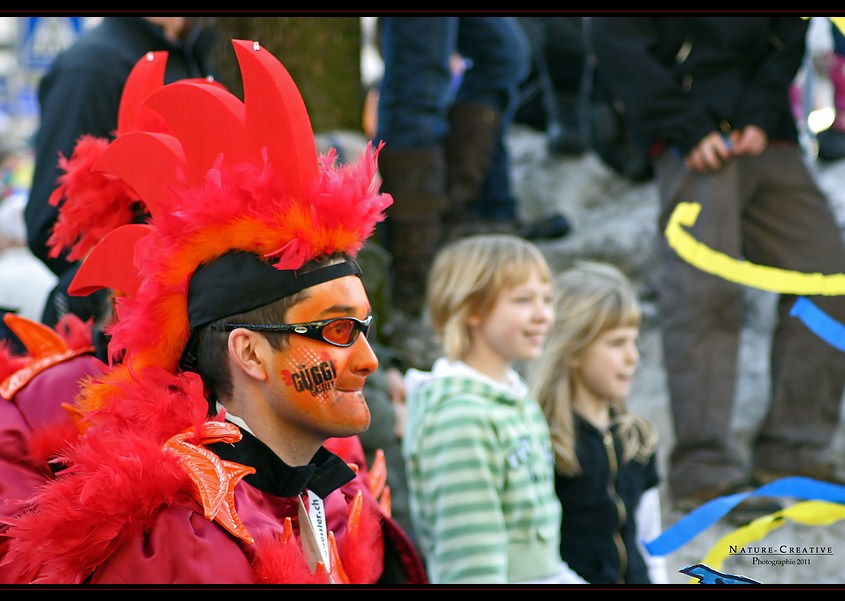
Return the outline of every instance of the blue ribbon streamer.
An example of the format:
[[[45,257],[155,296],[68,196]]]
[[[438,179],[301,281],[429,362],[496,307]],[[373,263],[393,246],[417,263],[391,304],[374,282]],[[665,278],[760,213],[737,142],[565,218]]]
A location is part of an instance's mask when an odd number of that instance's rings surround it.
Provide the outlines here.
[[[696,508],[654,539],[645,543],[645,547],[652,556],[661,556],[672,552],[683,546],[719,520],[745,499],[753,496],[788,497],[804,500],[817,500],[845,504],[845,486],[820,481],[809,478],[796,476],[784,478],[769,483],[749,492],[732,494],[714,499]]]
[[[815,334],[829,344],[840,350],[845,351],[845,325],[832,318],[805,297],[799,295],[790,311],[790,315],[798,318]]]

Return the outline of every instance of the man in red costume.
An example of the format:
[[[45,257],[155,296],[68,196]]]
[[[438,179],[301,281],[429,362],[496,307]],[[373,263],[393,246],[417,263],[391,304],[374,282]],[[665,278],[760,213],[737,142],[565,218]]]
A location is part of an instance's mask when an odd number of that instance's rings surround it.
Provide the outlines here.
[[[330,438],[354,436],[368,428],[370,415],[362,392],[365,379],[379,364],[366,339],[372,312],[355,257],[393,199],[378,192],[377,151],[368,147],[357,164],[335,168],[333,152],[318,158],[309,118],[295,84],[279,62],[255,42],[234,41],[244,81],[244,103],[219,86],[200,81],[175,82],[152,93],[144,103],[164,119],[172,133],[136,131],[117,137],[97,161],[95,169],[118,177],[139,194],[151,216],[147,223],[121,226],[109,234],[110,244],[130,248],[134,266],[139,286],[117,301],[118,320],[110,329],[111,369],[85,386],[76,400],[83,435],[65,450],[61,463],[68,466],[28,501],[25,510],[6,519],[7,552],[0,566],[0,581],[12,583],[159,584],[245,584],[426,583],[422,562],[404,532],[393,522],[378,473],[354,469],[322,445]]]

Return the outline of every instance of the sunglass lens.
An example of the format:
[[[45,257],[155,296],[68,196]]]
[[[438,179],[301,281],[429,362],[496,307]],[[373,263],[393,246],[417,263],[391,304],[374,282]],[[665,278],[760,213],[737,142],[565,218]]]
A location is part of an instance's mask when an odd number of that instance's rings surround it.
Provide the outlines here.
[[[341,345],[348,345],[352,343],[357,336],[358,328],[357,322],[351,319],[340,318],[330,323],[324,327],[322,333],[324,338],[329,342]]]

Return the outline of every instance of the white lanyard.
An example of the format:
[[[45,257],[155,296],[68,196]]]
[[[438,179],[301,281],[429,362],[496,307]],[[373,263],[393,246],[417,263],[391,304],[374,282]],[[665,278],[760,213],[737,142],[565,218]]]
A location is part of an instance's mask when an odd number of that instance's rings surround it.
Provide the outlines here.
[[[312,570],[316,569],[316,562],[322,562],[331,580],[333,581],[328,544],[328,537],[324,504],[323,499],[307,490],[299,497],[299,513],[300,531],[303,547]]]

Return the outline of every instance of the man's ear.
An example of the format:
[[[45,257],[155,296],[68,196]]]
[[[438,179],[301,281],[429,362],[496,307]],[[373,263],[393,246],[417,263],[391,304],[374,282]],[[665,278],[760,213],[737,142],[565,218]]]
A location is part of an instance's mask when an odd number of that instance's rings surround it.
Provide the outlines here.
[[[263,381],[267,380],[268,376],[265,366],[270,346],[266,338],[258,333],[242,328],[238,328],[229,333],[228,344],[228,350],[230,361],[250,377]]]

